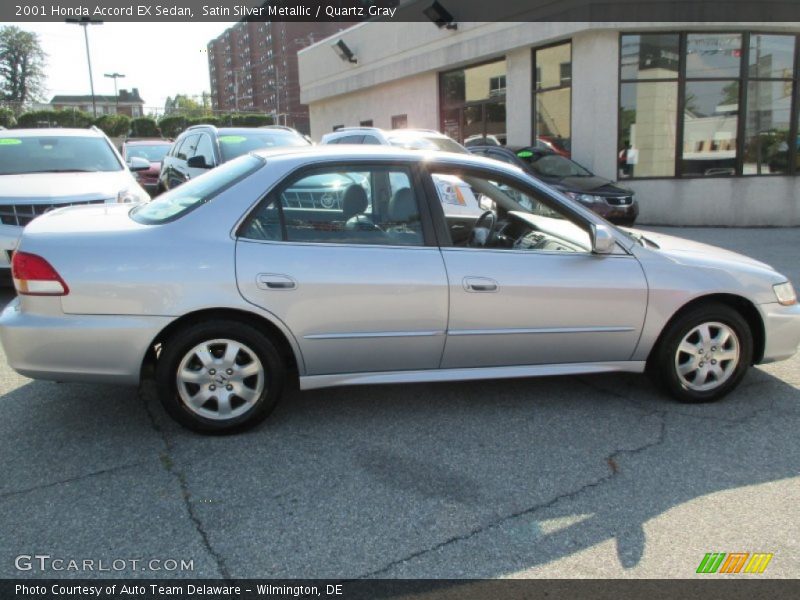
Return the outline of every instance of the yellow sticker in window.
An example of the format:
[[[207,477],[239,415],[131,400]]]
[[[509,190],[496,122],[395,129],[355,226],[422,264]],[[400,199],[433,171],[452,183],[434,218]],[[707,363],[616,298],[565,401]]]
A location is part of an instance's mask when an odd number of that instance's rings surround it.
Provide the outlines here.
[[[246,136],[240,136],[229,135],[225,136],[221,136],[218,138],[220,143],[231,144],[236,144],[241,143],[247,140]]]

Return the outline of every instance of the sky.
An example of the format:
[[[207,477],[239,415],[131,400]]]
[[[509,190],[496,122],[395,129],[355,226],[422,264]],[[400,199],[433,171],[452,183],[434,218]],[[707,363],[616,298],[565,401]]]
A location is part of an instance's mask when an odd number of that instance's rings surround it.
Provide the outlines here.
[[[108,23],[90,26],[88,31],[95,91],[99,95],[114,95],[114,79],[103,77],[105,73],[121,73],[126,76],[117,80],[119,89],[138,88],[141,96],[145,101],[145,113],[155,108],[162,112],[166,98],[178,94],[198,95],[202,92],[210,90],[206,44],[233,24],[203,22],[181,23]],[[37,33],[44,51],[48,54],[46,71],[47,75],[45,103],[57,94],[89,95],[90,90],[84,38],[81,27],[64,23],[16,23],[21,29]]]

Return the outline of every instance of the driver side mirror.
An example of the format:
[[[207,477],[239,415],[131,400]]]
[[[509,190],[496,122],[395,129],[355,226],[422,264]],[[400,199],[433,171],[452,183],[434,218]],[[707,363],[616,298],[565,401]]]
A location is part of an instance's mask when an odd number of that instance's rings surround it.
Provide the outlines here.
[[[206,163],[205,156],[201,155],[197,155],[190,157],[187,161],[187,167],[191,168],[208,169],[214,168],[212,166]]]
[[[613,254],[616,244],[616,240],[611,231],[605,224],[593,224],[591,227],[591,232],[592,252],[596,254]]]
[[[128,162],[128,166],[130,170],[135,172],[149,169],[151,165],[149,161],[141,157],[132,157]]]

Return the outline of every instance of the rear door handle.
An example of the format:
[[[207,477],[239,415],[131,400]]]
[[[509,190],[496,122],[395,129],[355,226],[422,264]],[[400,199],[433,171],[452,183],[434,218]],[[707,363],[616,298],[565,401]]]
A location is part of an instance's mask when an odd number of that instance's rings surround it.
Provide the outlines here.
[[[274,274],[260,274],[256,276],[257,287],[260,289],[278,291],[287,291],[297,289],[297,282],[292,278],[286,275]]]
[[[468,292],[496,292],[498,289],[498,282],[492,279],[483,277],[465,277],[463,280],[463,287]]]

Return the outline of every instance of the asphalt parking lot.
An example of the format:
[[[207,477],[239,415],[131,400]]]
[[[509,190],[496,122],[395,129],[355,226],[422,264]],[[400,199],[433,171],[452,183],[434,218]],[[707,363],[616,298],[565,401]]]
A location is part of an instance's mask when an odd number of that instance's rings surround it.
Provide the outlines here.
[[[0,356],[0,457],[0,577],[83,577],[87,576],[285,578],[436,577],[691,577],[706,552],[769,552],[775,555],[762,577],[796,577],[800,569],[800,358],[753,369],[737,392],[718,404],[689,406],[671,403],[642,376],[619,375],[336,389],[289,393],[268,422],[251,432],[231,437],[200,437],[173,424],[148,392],[108,386],[35,382],[14,374]],[[800,232],[796,229],[663,229],[670,233],[720,245],[767,261],[800,284]],[[17,556],[38,554],[66,560],[192,560],[192,571],[148,571],[130,567],[105,573],[16,569]]]

